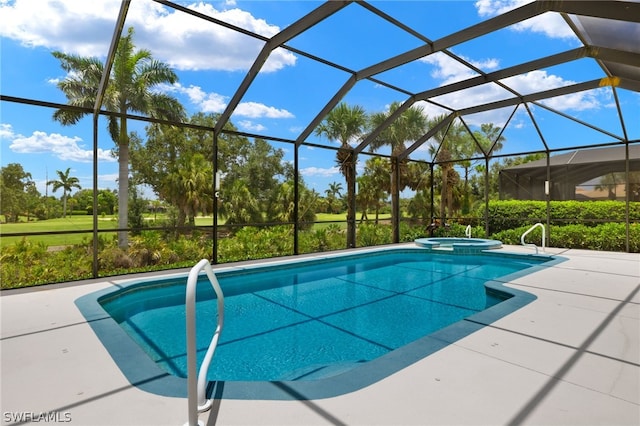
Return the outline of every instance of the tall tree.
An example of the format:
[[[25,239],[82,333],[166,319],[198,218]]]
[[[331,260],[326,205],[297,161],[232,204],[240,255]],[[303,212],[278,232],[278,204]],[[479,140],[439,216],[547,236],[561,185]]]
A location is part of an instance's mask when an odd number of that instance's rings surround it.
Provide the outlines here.
[[[465,138],[466,143],[463,148],[464,154],[466,159],[460,162],[464,169],[464,183],[463,194],[462,213],[467,214],[470,210],[471,206],[469,185],[470,171],[472,164],[468,158],[478,155],[486,156],[490,158],[497,152],[503,148],[505,138],[501,133],[502,128],[491,123],[483,123],[480,127],[480,131],[475,131],[472,138]]]
[[[150,51],[144,49],[136,50],[133,41],[134,29],[130,27],[126,35],[120,38],[103,101],[103,105],[107,110],[123,114],[134,112],[158,118],[179,121],[184,118],[184,109],[176,99],[157,90],[159,83],[177,83],[178,77],[168,65],[154,59]],[[58,52],[53,52],[53,56],[60,60],[61,66],[68,73],[65,79],[59,82],[58,86],[65,94],[70,105],[89,109],[93,109],[98,93],[99,85],[105,66],[99,59]],[[126,116],[108,116],[108,131],[115,144],[119,162],[118,181],[118,228],[128,228],[129,159],[129,139]],[[64,125],[76,124],[88,112],[61,108],[56,111],[53,117]],[[124,248],[128,247],[128,237],[125,231],[118,232],[119,247]]]
[[[52,185],[52,191],[55,193],[58,189],[63,188],[63,217],[67,218],[66,217],[67,201],[67,197],[74,188],[81,189],[78,178],[70,176],[70,168],[67,168],[65,172],[58,170],[56,172],[58,176],[58,180],[51,180],[46,183],[48,185]]]
[[[408,180],[401,177],[406,174],[406,161],[398,162],[397,157],[407,148],[406,143],[416,140],[421,137],[426,133],[427,123],[427,118],[422,108],[417,106],[412,106],[403,112],[392,124],[382,131],[378,137],[371,144],[371,148],[376,150],[383,146],[389,146],[391,149],[392,162],[391,163],[391,188],[392,212],[394,224],[393,229],[393,241],[399,241],[399,217],[397,217],[399,210],[399,193],[403,188],[401,183],[407,184]],[[389,107],[388,111],[374,114],[371,118],[371,123],[373,127],[377,127],[382,123],[402,105],[398,102],[393,102]]]
[[[366,161],[363,173],[358,179],[359,186],[358,195],[359,206],[362,210],[361,222],[367,218],[367,210],[372,207],[375,212],[375,224],[378,224],[380,208],[381,208],[390,191],[389,160],[379,157],[372,157]]]
[[[130,135],[131,164],[135,179],[151,187],[160,199],[175,207],[177,211],[176,225],[180,227],[185,226],[188,220],[190,225],[195,225],[195,216],[199,213],[210,213],[213,209],[213,137],[210,131],[159,124],[153,124],[146,127],[147,140],[143,141],[136,132]],[[213,115],[206,116],[197,114],[189,119],[190,123],[213,127],[215,123]]]
[[[235,179],[224,184],[224,194],[223,194],[219,212],[222,217],[226,218],[226,224],[255,224],[263,221],[263,216],[257,201],[249,189],[250,185],[242,179]]]
[[[482,123],[481,126],[480,133],[482,136],[482,138],[478,139],[480,144],[482,148],[485,153],[491,156],[496,152],[501,150],[504,144],[505,138],[501,133],[502,128],[491,123]]]
[[[24,171],[22,165],[18,163],[11,163],[0,169],[0,214],[4,214],[6,222],[18,222],[19,217],[27,208],[26,190],[32,183],[32,177],[30,173]]]
[[[315,130],[316,135],[325,137],[331,140],[338,141],[341,145],[336,156],[336,160],[345,179],[347,188],[347,247],[355,247],[355,208],[354,204],[356,176],[355,169],[356,161],[356,156],[350,143],[358,140],[363,134],[367,128],[368,118],[364,109],[360,106],[350,106],[346,103],[342,102],[331,111],[320,125]]]
[[[440,208],[440,216],[443,223],[453,215],[454,203],[454,189],[455,183],[460,179],[454,168],[454,164],[453,160],[457,159],[468,158],[472,150],[475,143],[463,125],[454,122],[449,126],[442,129],[434,135],[434,139],[438,142],[438,146],[431,146],[429,150],[435,162],[439,165],[441,173]],[[433,127],[444,119],[446,115],[441,115],[429,120],[429,127]],[[465,166],[470,165],[470,163],[462,164]]]
[[[337,182],[333,182],[329,184],[329,187],[325,191],[327,198],[327,205],[330,214],[334,213],[333,208],[334,203],[337,199],[337,198],[341,196],[342,187],[341,183]]]
[[[276,194],[276,202],[269,218],[270,221],[289,222],[293,222],[295,217],[295,208],[296,210],[293,179],[291,178],[281,184]],[[308,229],[312,227],[316,217],[315,212],[319,193],[315,191],[307,188],[302,178],[300,176],[298,187],[298,218],[301,223],[300,229]]]
[[[207,162],[202,154],[197,153],[189,158],[182,158],[177,164],[177,169],[169,178],[172,182],[172,187],[174,191],[172,195],[174,199],[179,200],[180,212],[187,217],[190,226],[195,226],[195,218],[198,213],[208,214],[213,212],[213,167],[211,162]],[[185,222],[183,218],[178,222]]]

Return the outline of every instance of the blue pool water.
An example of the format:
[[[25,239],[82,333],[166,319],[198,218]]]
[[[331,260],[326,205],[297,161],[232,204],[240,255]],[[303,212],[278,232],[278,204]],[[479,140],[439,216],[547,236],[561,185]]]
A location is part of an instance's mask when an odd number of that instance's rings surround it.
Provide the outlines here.
[[[364,364],[493,306],[511,297],[510,293],[487,289],[485,282],[526,270],[541,263],[541,259],[480,255],[433,254],[425,250],[405,249],[334,258],[263,268],[240,269],[216,274],[225,294],[225,324],[208,377],[211,381],[250,381],[315,380],[333,376]],[[186,365],[185,308],[185,278],[141,283],[104,295],[98,299],[103,308],[160,367],[174,376],[185,377]],[[199,283],[197,296],[198,356],[202,360],[216,324],[215,294],[208,283]]]

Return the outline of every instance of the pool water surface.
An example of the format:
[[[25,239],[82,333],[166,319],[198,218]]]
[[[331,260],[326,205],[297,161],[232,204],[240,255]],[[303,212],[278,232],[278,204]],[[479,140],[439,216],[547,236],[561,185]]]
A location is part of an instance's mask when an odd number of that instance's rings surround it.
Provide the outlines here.
[[[533,257],[439,254],[419,249],[384,251],[296,263],[268,268],[259,267],[221,272],[216,275],[225,294],[225,324],[208,376],[210,381],[309,381],[329,378],[353,370],[459,322],[473,317],[511,298],[519,292],[488,283],[528,271],[548,259]],[[186,278],[139,283],[101,296],[97,301],[155,363],[172,376],[186,377],[185,296]],[[216,325],[215,295],[209,284],[202,282],[198,287],[196,314],[198,358],[201,362]]]

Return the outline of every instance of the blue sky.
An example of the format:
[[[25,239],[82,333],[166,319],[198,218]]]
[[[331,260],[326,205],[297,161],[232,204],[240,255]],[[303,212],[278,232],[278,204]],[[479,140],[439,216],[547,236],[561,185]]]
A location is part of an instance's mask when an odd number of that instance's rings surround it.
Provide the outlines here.
[[[55,84],[66,76],[51,52],[57,50],[105,59],[120,5],[118,0],[0,0],[0,90],[3,95],[65,103],[66,99]],[[149,49],[155,58],[172,65],[179,77],[179,83],[158,88],[178,98],[189,112],[223,112],[263,44],[247,35],[235,33],[147,0],[132,0],[125,27],[134,26],[136,47]],[[348,79],[350,75],[284,49],[274,51],[230,120],[242,131],[294,140],[332,96]],[[2,102],[0,109],[0,166],[18,162],[29,172],[44,195],[46,178],[54,180],[56,171],[71,168],[71,175],[78,177],[83,188],[92,188],[92,120],[89,116],[75,126],[63,126],[52,120],[53,110]],[[287,44],[356,71],[424,44],[419,39],[378,18],[359,5],[351,4]],[[484,71],[489,72],[582,46],[567,24],[556,13],[548,13],[498,32],[452,47],[450,51]],[[482,0],[478,1],[373,1],[369,3],[433,41],[519,5],[520,1]],[[182,5],[269,38],[321,4],[315,1],[236,1],[178,2]],[[381,81],[416,93],[475,76],[474,72],[440,52],[374,76]],[[604,88],[544,101],[552,108],[621,136],[622,132],[611,88]],[[504,82],[524,95],[604,76],[594,60],[583,60],[508,78]],[[532,111],[551,149],[612,142],[612,137],[565,119],[538,106]],[[322,193],[330,182],[344,182],[335,164],[335,152],[303,147],[300,152],[301,170],[307,184]],[[343,98],[347,103],[360,105],[370,112],[385,111],[392,101],[404,101],[407,95],[363,79]],[[502,154],[542,149],[542,143],[525,111],[521,106],[504,132],[506,140]],[[489,84],[433,99],[444,105],[461,108],[513,96],[494,84]],[[110,152],[114,146],[101,119],[98,168],[100,188],[116,188],[117,162]],[[640,95],[618,89],[630,139],[640,139]],[[513,108],[464,117],[471,128],[490,122],[503,127]],[[432,117],[446,111],[425,102],[423,111]],[[312,135],[307,141],[334,147],[334,142]],[[412,158],[429,159],[427,146],[412,153]],[[287,161],[293,158],[291,145],[274,143],[275,147],[285,149]],[[143,124],[133,124],[133,129],[143,131]]]

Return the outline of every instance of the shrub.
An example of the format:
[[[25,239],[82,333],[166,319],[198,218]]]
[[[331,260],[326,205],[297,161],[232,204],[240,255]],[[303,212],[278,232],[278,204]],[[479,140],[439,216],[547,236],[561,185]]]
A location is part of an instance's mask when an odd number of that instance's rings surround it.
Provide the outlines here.
[[[596,226],[604,222],[625,222],[626,212],[626,204],[622,202],[606,200],[608,201],[551,201],[549,205],[550,209],[549,213],[551,222],[564,225],[575,224],[582,224],[590,226]],[[531,225],[537,222],[546,222],[547,212],[547,203],[543,201],[502,200],[489,202],[489,230],[490,234],[502,231]],[[640,220],[640,202],[631,202],[629,214],[631,222]],[[474,211],[474,215],[480,218],[484,217],[484,206],[481,206]]]
[[[345,231],[336,224],[330,224],[323,228],[317,228],[302,232],[299,233],[299,249],[300,253],[307,253],[320,252],[332,250],[344,249],[346,245],[346,236]]]
[[[428,232],[425,226],[419,225],[411,225],[401,221],[400,226],[400,242],[411,242],[418,238],[422,238],[428,236]]]
[[[365,247],[392,243],[392,231],[390,225],[382,225],[362,224],[357,227],[356,242],[358,247]]]
[[[91,257],[87,255],[87,251],[81,247],[70,247],[57,251],[48,251],[46,246],[42,243],[33,243],[24,239],[16,244],[0,248],[0,282],[3,289],[29,286],[81,279],[91,277],[92,272]]]
[[[626,227],[624,223],[606,223],[593,226],[589,226],[581,224],[574,224],[562,226],[551,226],[549,233],[549,246],[567,248],[612,251],[625,251]],[[501,241],[505,244],[520,245],[520,236],[530,228],[526,226],[495,233],[490,237]],[[630,226],[629,252],[640,252],[640,225],[636,223]],[[526,243],[532,243],[541,246],[542,232],[540,228],[535,228],[526,238]]]
[[[257,259],[289,255],[293,254],[293,236],[291,227],[287,226],[275,226],[266,228],[246,227],[241,228],[231,237],[218,240],[218,256],[220,262],[230,262],[242,260]]]

